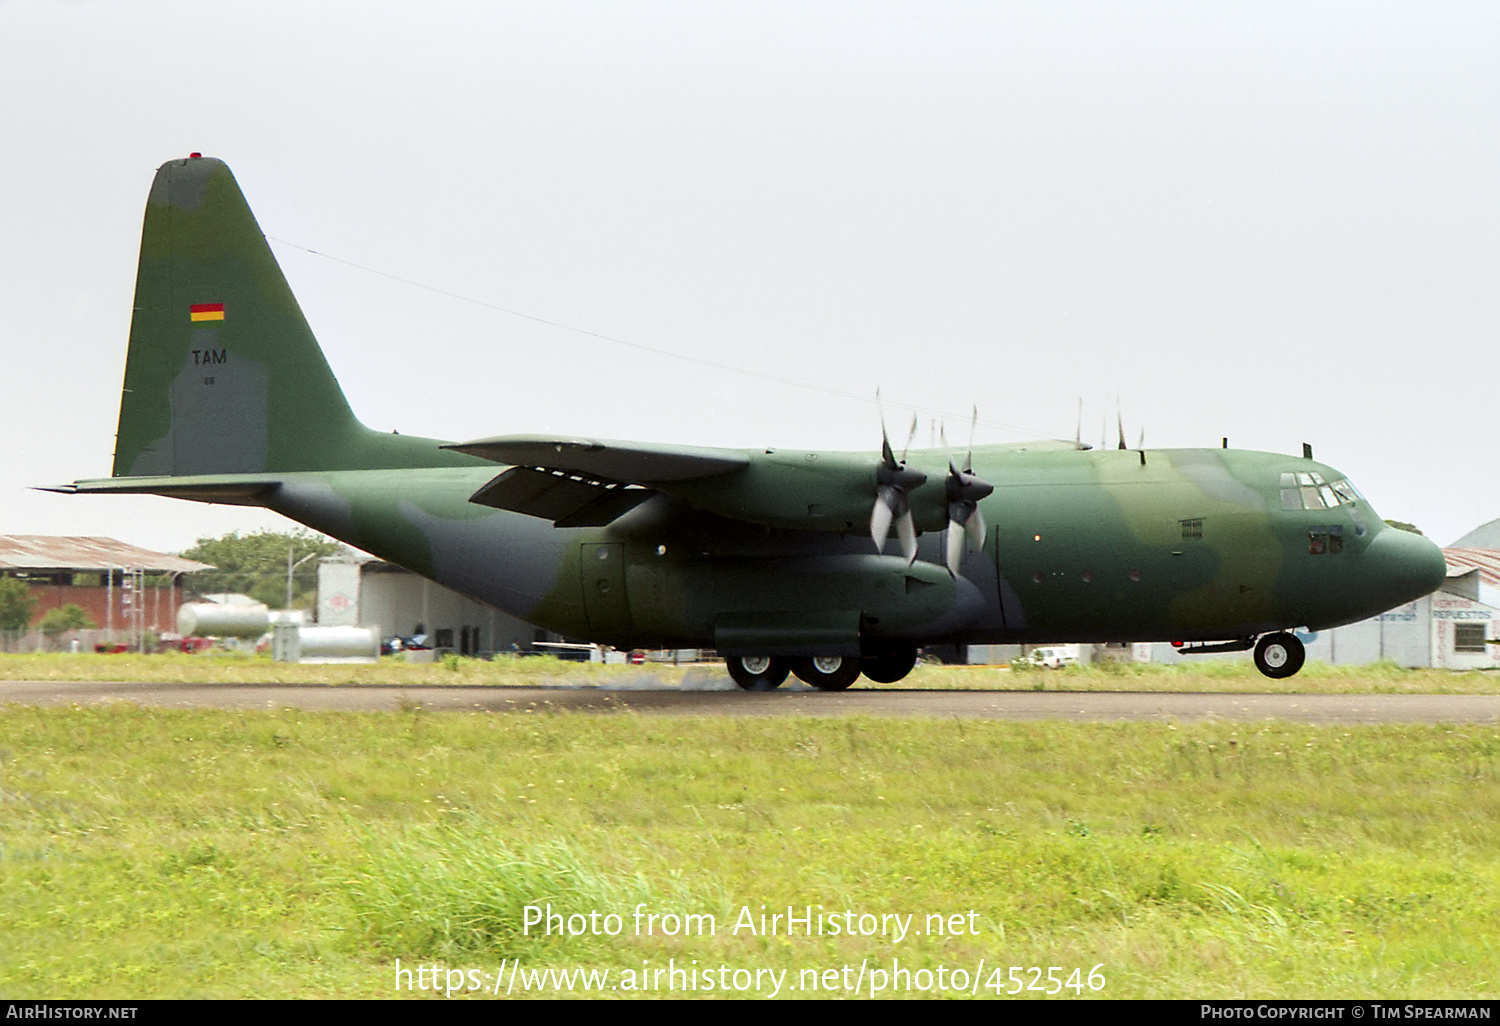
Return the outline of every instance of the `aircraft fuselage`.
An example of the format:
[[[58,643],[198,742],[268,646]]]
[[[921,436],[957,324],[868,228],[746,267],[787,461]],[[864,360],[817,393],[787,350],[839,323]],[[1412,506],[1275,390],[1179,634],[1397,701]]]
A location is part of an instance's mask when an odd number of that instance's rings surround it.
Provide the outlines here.
[[[1282,509],[1281,474],[1316,473],[1328,483],[1343,477],[1326,465],[1282,455],[1221,449],[986,452],[975,453],[976,470],[996,486],[981,507],[990,529],[982,551],[968,549],[956,579],[943,566],[941,530],[923,531],[916,562],[876,553],[864,523],[814,531],[748,524],[699,510],[677,495],[658,494],[605,528],[556,528],[547,520],[470,503],[470,497],[497,473],[494,466],[292,474],[264,500],[271,509],[553,631],[623,647],[744,647],[763,635],[766,649],[842,651],[889,642],[938,643],[1185,641],[1243,638],[1289,627],[1323,628],[1360,619],[1425,593],[1441,577],[1442,557],[1429,541],[1387,528],[1361,498],[1323,509]],[[808,632],[802,642],[786,638],[790,624]]]

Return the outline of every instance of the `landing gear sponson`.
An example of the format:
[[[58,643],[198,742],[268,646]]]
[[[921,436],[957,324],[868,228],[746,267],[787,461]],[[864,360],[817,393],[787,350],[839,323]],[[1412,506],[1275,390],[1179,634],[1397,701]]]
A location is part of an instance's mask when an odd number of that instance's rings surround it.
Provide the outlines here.
[[[771,691],[781,685],[790,673],[821,691],[841,691],[851,686],[861,673],[873,682],[888,684],[897,682],[905,677],[915,665],[917,653],[913,646],[861,658],[829,656],[791,658],[766,656],[733,656],[725,658],[730,677],[744,690]]]

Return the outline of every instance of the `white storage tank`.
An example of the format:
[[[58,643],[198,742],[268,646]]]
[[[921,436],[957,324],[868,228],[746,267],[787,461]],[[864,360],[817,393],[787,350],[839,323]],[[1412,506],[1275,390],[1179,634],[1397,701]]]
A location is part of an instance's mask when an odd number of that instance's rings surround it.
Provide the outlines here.
[[[263,604],[186,603],[179,607],[177,619],[178,633],[184,636],[257,638],[268,632],[274,624],[301,624],[303,619],[302,611],[286,611],[272,612]]]
[[[380,628],[376,626],[304,626],[300,628],[300,662],[377,662],[380,654]]]

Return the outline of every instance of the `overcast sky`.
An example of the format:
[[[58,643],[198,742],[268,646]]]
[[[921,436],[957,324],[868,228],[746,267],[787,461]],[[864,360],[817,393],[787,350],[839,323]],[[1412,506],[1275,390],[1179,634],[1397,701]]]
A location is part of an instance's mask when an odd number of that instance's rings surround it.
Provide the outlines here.
[[[878,447],[877,386],[896,435],[916,409],[947,412],[950,436],[965,436],[970,405],[980,407],[979,443],[1073,434],[1080,397],[1088,442],[1122,405],[1128,438],[1155,447],[1231,446],[1315,455],[1347,473],[1383,516],[1412,521],[1442,544],[1500,514],[1491,435],[1500,332],[1500,6],[1493,3],[959,3],[797,2],[278,3],[0,0],[0,327],[6,342],[0,533],[99,534],[169,551],[229,530],[287,526],[271,513],[150,498],[60,497],[27,487],[109,474],[144,201],[157,165],[196,150],[229,162],[356,411],[372,427],[457,439],[526,431],[729,446]]]

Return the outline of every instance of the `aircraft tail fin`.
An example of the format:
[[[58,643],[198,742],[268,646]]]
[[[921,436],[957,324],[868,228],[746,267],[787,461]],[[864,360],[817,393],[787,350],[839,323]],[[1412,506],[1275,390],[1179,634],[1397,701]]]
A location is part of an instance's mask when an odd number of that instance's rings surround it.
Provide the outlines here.
[[[218,160],[196,156],[166,163],[157,172],[147,203],[113,470],[114,477],[273,473],[321,470],[454,465],[460,463],[431,440],[371,431],[355,418],[228,166]]]

